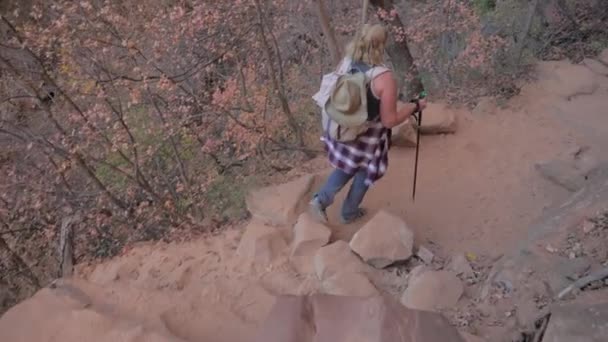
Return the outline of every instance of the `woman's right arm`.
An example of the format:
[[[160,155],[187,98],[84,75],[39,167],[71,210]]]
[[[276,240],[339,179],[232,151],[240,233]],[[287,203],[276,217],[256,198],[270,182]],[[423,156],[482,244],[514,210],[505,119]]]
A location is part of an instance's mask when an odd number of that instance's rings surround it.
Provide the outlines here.
[[[380,115],[382,123],[386,128],[392,128],[399,125],[407,120],[416,110],[416,104],[412,103],[405,103],[400,110],[397,110],[397,103],[398,97],[397,84],[393,77],[391,72],[385,72],[374,79],[373,85],[376,93],[380,98]]]

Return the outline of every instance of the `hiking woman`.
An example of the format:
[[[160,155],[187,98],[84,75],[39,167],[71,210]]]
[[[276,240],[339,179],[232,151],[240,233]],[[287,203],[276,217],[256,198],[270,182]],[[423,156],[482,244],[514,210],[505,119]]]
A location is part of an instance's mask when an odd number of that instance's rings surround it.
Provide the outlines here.
[[[360,205],[369,187],[384,175],[388,166],[388,152],[391,141],[391,128],[402,124],[414,113],[426,107],[426,101],[422,99],[413,103],[400,103],[398,110],[398,88],[392,72],[383,65],[387,32],[383,25],[364,25],[358,39],[357,38],[347,46],[347,54],[341,63],[351,63],[350,68],[356,68],[360,71],[364,71],[370,82],[362,102],[351,88],[339,89],[342,93],[331,98],[332,105],[324,107],[328,116],[340,125],[350,123],[358,116],[364,115],[365,129],[352,140],[344,142],[330,137],[326,129],[323,139],[329,160],[334,169],[324,185],[314,196],[310,204],[312,213],[323,222],[327,222],[326,208],[332,204],[337,193],[353,178],[353,182],[341,209],[341,222],[346,225],[364,216],[366,212]],[[367,106],[363,111],[339,110],[353,104],[353,98]]]

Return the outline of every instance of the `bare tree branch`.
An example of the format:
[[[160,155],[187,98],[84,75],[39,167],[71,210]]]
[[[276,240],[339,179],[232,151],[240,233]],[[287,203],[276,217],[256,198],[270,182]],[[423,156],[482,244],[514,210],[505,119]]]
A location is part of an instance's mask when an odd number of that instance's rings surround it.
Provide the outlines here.
[[[20,271],[24,272],[31,283],[37,288],[41,288],[41,283],[37,276],[22,258],[16,252],[11,249],[4,238],[0,234],[0,250],[6,250],[9,254],[14,263],[16,264]]]

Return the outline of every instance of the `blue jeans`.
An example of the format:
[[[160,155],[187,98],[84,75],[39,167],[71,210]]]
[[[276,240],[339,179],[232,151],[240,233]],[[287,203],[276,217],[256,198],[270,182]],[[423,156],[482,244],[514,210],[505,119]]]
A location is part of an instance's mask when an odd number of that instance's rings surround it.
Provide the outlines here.
[[[334,202],[335,195],[353,178],[354,178],[348,194],[343,203],[341,214],[344,220],[348,220],[356,218],[359,214],[360,209],[359,207],[369,187],[365,183],[365,181],[367,174],[365,170],[361,170],[353,175],[350,175],[339,169],[335,169],[330,175],[324,185],[315,196],[316,196],[323,207],[326,208]]]

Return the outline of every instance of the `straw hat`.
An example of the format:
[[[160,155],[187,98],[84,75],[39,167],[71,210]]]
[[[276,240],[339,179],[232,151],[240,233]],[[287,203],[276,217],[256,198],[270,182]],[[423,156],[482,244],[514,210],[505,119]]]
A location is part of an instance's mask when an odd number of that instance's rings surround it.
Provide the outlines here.
[[[329,117],[341,126],[348,127],[356,127],[361,125],[366,122],[368,116],[367,109],[366,78],[364,73],[359,73],[343,75],[338,80],[329,100],[326,104],[325,109]]]

